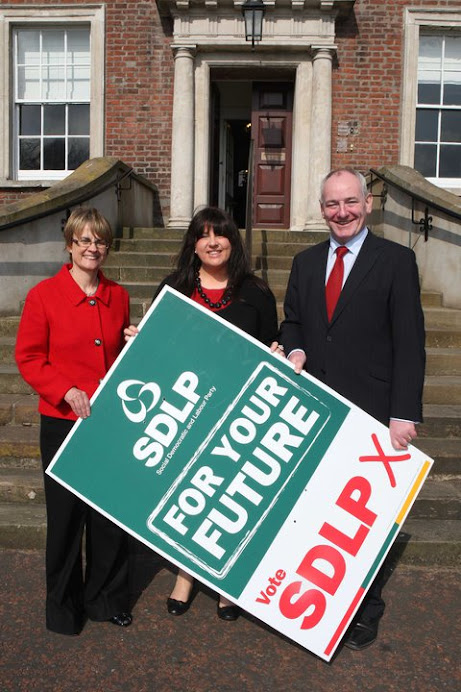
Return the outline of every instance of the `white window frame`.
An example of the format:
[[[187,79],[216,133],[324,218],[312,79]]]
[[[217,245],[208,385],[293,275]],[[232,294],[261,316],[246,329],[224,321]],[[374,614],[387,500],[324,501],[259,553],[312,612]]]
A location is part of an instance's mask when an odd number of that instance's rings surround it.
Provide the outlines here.
[[[39,173],[35,179],[33,170],[28,180],[18,180],[14,159],[14,101],[12,71],[14,68],[12,60],[13,50],[13,29],[32,27],[51,27],[55,26],[68,27],[75,25],[88,24],[90,29],[91,63],[90,112],[90,158],[104,156],[104,63],[105,9],[103,5],[52,8],[36,6],[0,7],[0,165],[0,187],[47,187],[57,179],[43,179],[43,173]],[[62,179],[69,173],[63,172]]]
[[[414,166],[414,156],[416,117],[418,78],[419,39],[421,29],[431,29],[440,33],[448,33],[452,31],[457,33],[461,31],[461,11],[456,12],[449,8],[438,8],[423,10],[415,8],[405,8],[405,17],[404,59],[403,63],[400,141],[400,164],[412,167]],[[461,178],[427,178],[431,183],[457,194],[461,194]]]

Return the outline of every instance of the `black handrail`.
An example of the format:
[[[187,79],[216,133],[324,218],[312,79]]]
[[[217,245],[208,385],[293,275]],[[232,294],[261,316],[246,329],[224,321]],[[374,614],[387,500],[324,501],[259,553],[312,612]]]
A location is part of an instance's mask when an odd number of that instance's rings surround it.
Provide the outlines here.
[[[405,193],[414,199],[423,203],[424,205],[441,212],[458,220],[461,220],[461,212],[454,211],[436,202],[429,201],[421,195],[412,191],[380,173],[374,169],[370,167],[370,173],[386,183],[387,184],[392,186]]]

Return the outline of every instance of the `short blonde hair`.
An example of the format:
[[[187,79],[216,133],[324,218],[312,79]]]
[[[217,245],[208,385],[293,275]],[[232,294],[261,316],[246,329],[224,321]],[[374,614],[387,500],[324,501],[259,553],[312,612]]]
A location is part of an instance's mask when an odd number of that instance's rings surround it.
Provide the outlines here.
[[[92,232],[96,237],[106,241],[109,248],[112,245],[113,235],[111,227],[107,219],[95,208],[80,208],[73,211],[70,215],[66,223],[64,230],[64,236],[66,243],[66,248],[71,246],[75,235],[78,239],[82,234],[83,230],[88,223]]]

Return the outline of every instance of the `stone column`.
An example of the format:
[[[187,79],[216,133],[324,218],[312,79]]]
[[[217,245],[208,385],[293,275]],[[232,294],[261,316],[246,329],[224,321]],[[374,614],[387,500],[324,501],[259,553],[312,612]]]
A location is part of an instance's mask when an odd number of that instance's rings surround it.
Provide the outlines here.
[[[172,228],[183,229],[187,228],[193,212],[194,194],[194,62],[195,48],[191,46],[183,46],[174,49],[174,56],[175,62],[172,128],[171,183],[170,216],[168,227]]]
[[[303,230],[308,214],[308,195],[310,160],[310,142],[307,134],[311,129],[312,64],[310,58],[306,54],[306,59],[298,64],[296,72],[295,95],[293,113],[292,166],[291,203],[290,230],[296,231]]]
[[[325,225],[320,213],[319,202],[320,183],[323,177],[329,172],[331,164],[332,95],[332,69],[333,49],[325,47],[313,48],[313,71],[310,142],[309,181],[307,193],[308,200],[307,205],[307,218],[305,226],[306,230],[325,230]]]
[[[209,204],[210,163],[210,69],[208,61],[201,61],[198,57],[197,61],[195,75],[195,97],[196,109],[195,116],[196,120],[195,137],[195,168],[194,209],[199,206]]]

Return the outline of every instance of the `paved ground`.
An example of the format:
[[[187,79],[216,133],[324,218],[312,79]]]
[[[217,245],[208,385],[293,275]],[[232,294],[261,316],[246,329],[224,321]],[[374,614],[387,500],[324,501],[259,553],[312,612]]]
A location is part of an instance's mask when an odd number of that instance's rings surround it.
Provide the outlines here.
[[[125,631],[109,624],[88,623],[79,637],[66,637],[47,632],[44,626],[43,609],[44,592],[43,553],[39,551],[0,551],[0,692],[168,692],[172,691],[203,692],[283,692],[287,691],[322,692],[432,692],[461,690],[460,655],[460,586],[458,572],[449,569],[397,567],[386,585],[387,610],[381,626],[379,639],[372,647],[360,653],[341,648],[329,665],[246,615],[232,624],[217,620],[215,597],[205,589],[199,592],[190,611],[181,618],[167,615],[165,601],[174,580],[172,572],[146,549],[135,556],[136,582],[133,586],[140,595],[134,609],[134,624]]]

